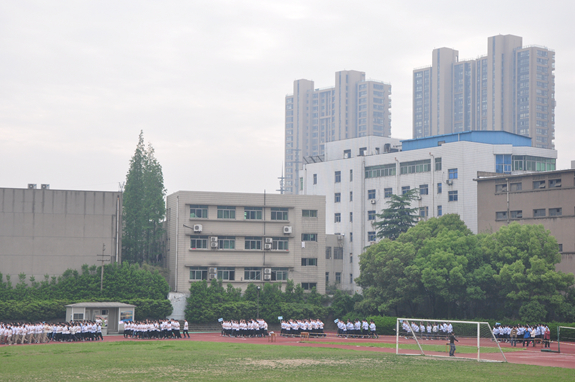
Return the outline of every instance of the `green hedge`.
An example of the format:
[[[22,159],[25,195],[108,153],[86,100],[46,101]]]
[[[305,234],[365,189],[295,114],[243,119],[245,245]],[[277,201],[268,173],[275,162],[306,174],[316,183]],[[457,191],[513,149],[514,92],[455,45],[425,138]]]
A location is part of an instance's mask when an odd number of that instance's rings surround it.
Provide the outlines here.
[[[93,302],[110,301],[102,299],[93,299],[88,301],[54,300],[18,301],[13,300],[5,301],[0,301],[0,321],[22,321],[31,322],[51,320],[66,320],[65,316],[66,310],[65,305],[81,302]],[[122,300],[116,300],[116,301],[129,304],[136,305],[135,312],[135,320],[152,319],[162,319],[172,313],[172,306],[169,300],[136,299]]]

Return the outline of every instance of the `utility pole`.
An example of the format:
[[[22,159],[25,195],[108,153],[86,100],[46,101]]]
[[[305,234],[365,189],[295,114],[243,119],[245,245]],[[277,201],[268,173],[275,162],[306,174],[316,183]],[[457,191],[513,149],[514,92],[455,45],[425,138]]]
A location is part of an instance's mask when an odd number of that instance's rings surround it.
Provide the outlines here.
[[[104,255],[105,251],[105,244],[103,244],[102,249],[102,254],[97,254],[97,257],[100,257],[99,261],[101,262],[101,287],[100,291],[102,292],[103,288],[103,283],[104,267],[104,263],[105,261],[109,261],[109,259],[105,259],[106,255]]]

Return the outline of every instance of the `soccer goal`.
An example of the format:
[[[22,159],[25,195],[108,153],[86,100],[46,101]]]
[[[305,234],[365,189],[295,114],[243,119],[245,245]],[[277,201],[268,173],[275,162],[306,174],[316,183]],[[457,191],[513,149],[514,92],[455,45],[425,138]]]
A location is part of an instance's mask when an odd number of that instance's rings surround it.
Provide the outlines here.
[[[449,341],[449,336],[452,332],[457,340],[455,344],[456,348],[455,357],[460,358],[473,359],[484,362],[507,362],[506,358],[499,342],[495,337],[489,323],[485,322],[459,321],[444,321],[408,318],[397,318],[396,325],[396,355],[417,355],[441,357],[449,357],[450,348]]]
[[[558,353],[561,353],[561,346],[565,347],[564,348],[564,352],[572,353],[575,348],[575,327],[559,326],[557,328],[557,337]]]

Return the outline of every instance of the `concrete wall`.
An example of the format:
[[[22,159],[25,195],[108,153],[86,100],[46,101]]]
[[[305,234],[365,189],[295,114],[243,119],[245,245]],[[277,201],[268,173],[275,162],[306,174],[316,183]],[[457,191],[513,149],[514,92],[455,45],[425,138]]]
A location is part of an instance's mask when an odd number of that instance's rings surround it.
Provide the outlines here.
[[[25,273],[27,277],[34,276],[38,282],[43,280],[45,275],[60,275],[67,269],[80,269],[83,264],[94,265],[98,260],[97,254],[102,254],[102,245],[105,245],[105,255],[111,255],[114,262],[119,254],[116,247],[121,248],[121,243],[117,242],[118,232],[118,216],[121,222],[121,193],[115,192],[56,190],[44,189],[14,189],[0,188],[0,271],[5,275],[11,275],[12,284],[18,282],[18,273]]]

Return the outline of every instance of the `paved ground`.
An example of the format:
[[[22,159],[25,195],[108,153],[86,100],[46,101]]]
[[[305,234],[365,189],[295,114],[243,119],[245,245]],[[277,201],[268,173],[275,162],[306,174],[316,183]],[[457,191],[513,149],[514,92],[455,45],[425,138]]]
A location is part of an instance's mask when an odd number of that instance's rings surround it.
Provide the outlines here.
[[[278,346],[323,347],[387,353],[395,353],[395,348],[370,347],[368,344],[386,343],[395,344],[395,336],[381,336],[377,339],[348,339],[336,337],[335,333],[328,333],[327,338],[311,339],[303,342],[298,338],[287,338],[278,336],[276,342],[269,342],[269,338],[237,338],[223,337],[218,333],[191,333],[190,339],[173,339],[164,341],[198,341],[232,343],[264,344]],[[511,352],[505,352],[506,359],[510,363],[558,367],[575,369],[575,344],[562,344],[560,353],[541,352],[541,346],[525,348],[517,348],[522,350]],[[133,339],[127,339],[120,335],[104,336],[104,342],[127,341],[144,341]],[[497,353],[483,353],[481,359],[501,360],[501,355]],[[472,345],[476,343],[476,339],[460,339],[459,345]],[[445,345],[445,340],[437,340],[435,341],[423,341],[423,344]],[[455,358],[474,358],[472,354],[456,354]],[[417,354],[416,350],[401,350],[401,354]],[[402,339],[399,343],[416,344],[413,340]],[[447,353],[437,351],[434,355],[447,357]],[[345,343],[344,345],[319,343],[328,341],[332,342]],[[551,350],[557,350],[557,345],[553,343]],[[502,347],[510,347],[510,344],[501,344]],[[493,344],[487,344],[481,346],[493,346]],[[28,345],[15,345],[19,346],[30,346]]]

